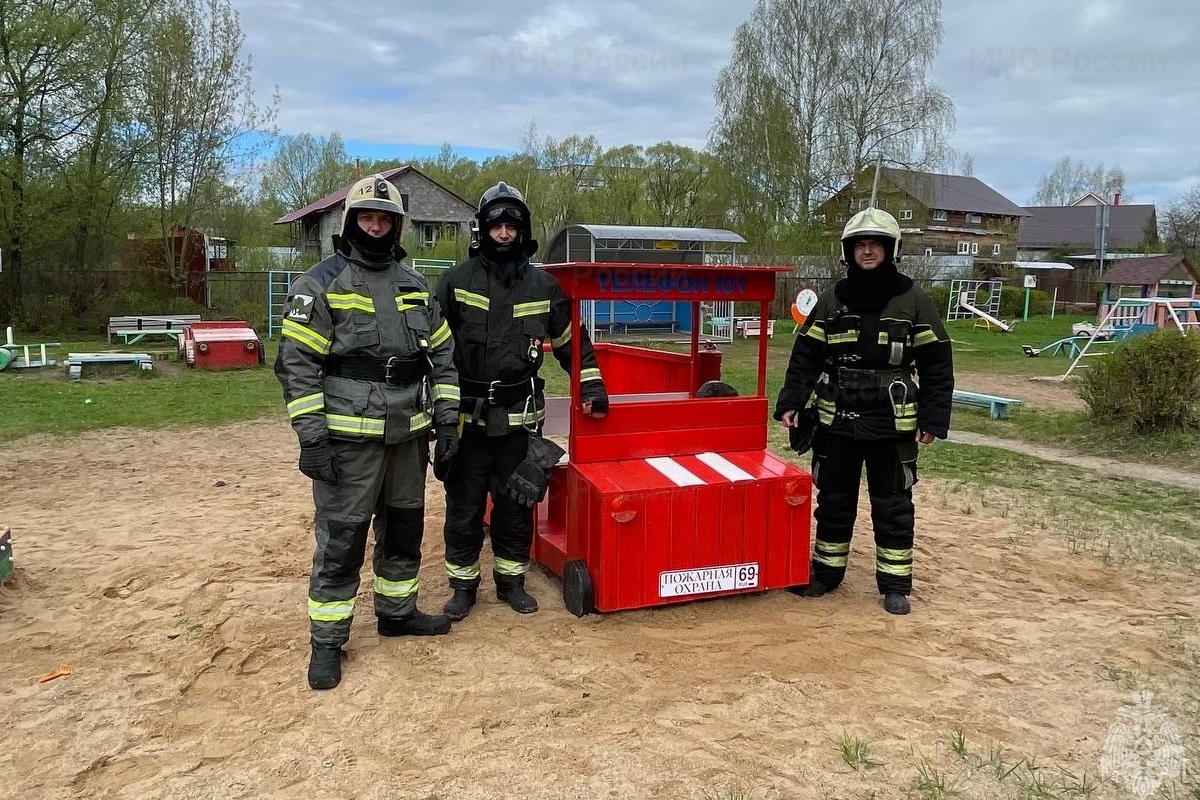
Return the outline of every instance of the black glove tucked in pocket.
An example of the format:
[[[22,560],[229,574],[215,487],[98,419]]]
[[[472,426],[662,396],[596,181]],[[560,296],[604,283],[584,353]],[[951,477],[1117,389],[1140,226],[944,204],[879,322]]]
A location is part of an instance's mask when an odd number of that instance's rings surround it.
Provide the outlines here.
[[[301,442],[301,450],[299,460],[299,469],[303,474],[312,479],[334,485],[338,483],[338,472],[336,462],[336,454],[328,436],[307,442]]]
[[[534,506],[544,498],[548,486],[549,470],[559,461],[566,451],[550,440],[535,434],[529,434],[528,452],[525,459],[517,467],[506,483],[505,492],[520,504],[530,507]]]

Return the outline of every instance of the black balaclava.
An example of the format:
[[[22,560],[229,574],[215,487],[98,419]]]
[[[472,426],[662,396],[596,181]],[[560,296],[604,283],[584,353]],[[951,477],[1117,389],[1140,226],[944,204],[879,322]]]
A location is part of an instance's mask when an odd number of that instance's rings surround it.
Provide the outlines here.
[[[907,291],[912,285],[912,280],[898,271],[894,258],[894,240],[881,236],[864,236],[846,240],[847,276],[836,283],[835,292],[838,299],[853,311],[879,313],[890,299]],[[853,260],[853,242],[858,238],[873,238],[882,243],[885,251],[885,258],[873,270],[864,270]]]
[[[367,261],[381,264],[390,262],[394,256],[396,240],[399,234],[399,217],[395,214],[390,214],[392,225],[388,233],[381,237],[373,237],[359,226],[357,218],[359,211],[353,209],[347,217],[344,235],[364,257]]]
[[[527,255],[530,232],[530,223],[521,207],[517,203],[501,201],[486,207],[481,215],[480,226],[479,246],[486,260],[495,267],[495,274],[506,283],[510,283]],[[491,228],[502,222],[507,222],[517,228],[519,233],[513,241],[507,244],[498,243],[490,235]]]

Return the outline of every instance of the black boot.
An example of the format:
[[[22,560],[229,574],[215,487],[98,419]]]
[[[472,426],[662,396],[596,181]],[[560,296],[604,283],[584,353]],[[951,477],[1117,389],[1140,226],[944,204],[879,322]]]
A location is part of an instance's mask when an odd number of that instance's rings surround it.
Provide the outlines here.
[[[812,598],[821,597],[837,588],[837,584],[830,586],[815,578],[807,585],[790,587],[788,591],[798,596]]]
[[[883,603],[885,611],[891,614],[900,615],[905,615],[910,613],[911,609],[910,603],[906,595],[896,592],[885,593]]]
[[[326,690],[334,688],[341,682],[341,660],[343,656],[343,652],[340,647],[326,647],[313,645],[308,669],[307,678],[309,687],[314,690]]]
[[[389,618],[383,617],[377,618],[377,628],[379,635],[386,637],[413,636],[430,636],[443,635],[449,633],[451,629],[451,622],[449,617],[443,614],[433,615],[427,614],[417,609],[408,615],[398,618]]]
[[[497,589],[497,598],[503,602],[507,602],[514,611],[523,614],[538,612],[538,602],[525,591],[525,575],[502,575],[494,572],[494,578]]]
[[[478,583],[470,584],[457,584],[452,582],[453,595],[445,605],[443,611],[448,618],[455,622],[465,619],[476,602],[477,598]]]

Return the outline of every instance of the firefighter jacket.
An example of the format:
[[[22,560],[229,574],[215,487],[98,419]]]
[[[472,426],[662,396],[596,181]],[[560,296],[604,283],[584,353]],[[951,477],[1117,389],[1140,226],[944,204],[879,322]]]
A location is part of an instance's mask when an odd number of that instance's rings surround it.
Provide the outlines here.
[[[544,420],[543,382],[536,375],[544,360],[543,342],[550,342],[553,354],[564,370],[570,372],[572,355],[571,326],[571,305],[554,277],[524,261],[506,282],[494,274],[494,266],[480,254],[456,265],[438,279],[436,294],[455,339],[454,358],[460,380],[463,422],[484,427],[489,436],[503,435],[523,426],[532,429]],[[585,331],[581,330],[581,351],[580,398],[585,402],[607,396],[593,347]]]
[[[394,443],[427,435],[431,425],[456,425],[459,394],[449,327],[431,293],[427,280],[395,258],[383,264],[366,261],[351,245],[347,245],[294,280],[282,322],[280,348],[274,371],[282,384],[291,424],[302,444],[327,434],[337,439]]]
[[[940,316],[929,297],[918,287],[914,286],[889,299],[880,312],[859,312],[846,307],[831,288],[822,294],[795,342],[774,414],[779,420],[786,411],[803,409],[814,391],[818,424],[834,433],[857,439],[911,439],[919,429],[944,439],[948,434],[953,392],[952,348]]]

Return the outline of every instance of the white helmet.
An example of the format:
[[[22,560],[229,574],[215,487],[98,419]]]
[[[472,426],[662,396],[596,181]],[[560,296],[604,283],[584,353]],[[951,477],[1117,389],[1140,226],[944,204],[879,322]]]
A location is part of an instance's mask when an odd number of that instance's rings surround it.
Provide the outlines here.
[[[900,227],[895,217],[879,208],[869,207],[854,215],[846,224],[841,237],[844,264],[853,264],[853,253],[854,241],[859,238],[873,238],[891,240],[892,261],[897,264],[900,260],[902,239]]]

